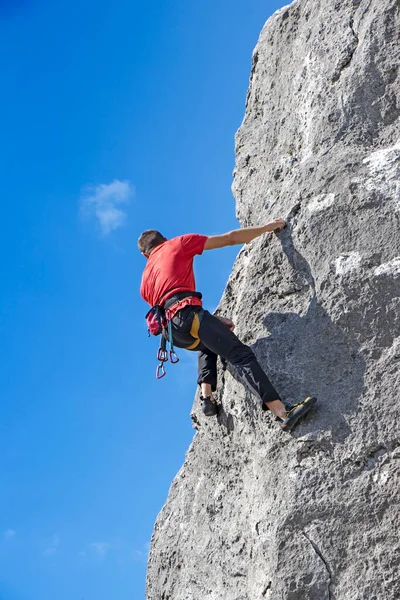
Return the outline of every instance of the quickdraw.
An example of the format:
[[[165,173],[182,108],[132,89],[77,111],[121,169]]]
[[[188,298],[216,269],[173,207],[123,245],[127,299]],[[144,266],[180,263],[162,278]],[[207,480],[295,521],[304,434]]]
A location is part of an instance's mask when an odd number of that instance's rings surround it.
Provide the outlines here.
[[[167,329],[164,328],[163,330],[159,348],[157,353],[157,357],[160,362],[156,369],[156,378],[159,379],[163,378],[166,374],[165,363],[170,359],[171,364],[175,364],[179,362],[179,358],[176,353],[174,347],[173,342],[172,329],[172,325],[171,321],[168,321]],[[167,345],[167,338],[170,345],[170,349],[168,354]]]

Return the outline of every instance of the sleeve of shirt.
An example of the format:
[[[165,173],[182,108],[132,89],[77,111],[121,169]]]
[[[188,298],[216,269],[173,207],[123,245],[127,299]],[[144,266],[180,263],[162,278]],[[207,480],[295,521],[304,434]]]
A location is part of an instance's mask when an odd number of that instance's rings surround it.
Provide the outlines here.
[[[190,256],[201,255],[203,252],[206,241],[208,238],[207,236],[199,234],[188,234],[181,236],[181,242],[183,251],[185,254]]]

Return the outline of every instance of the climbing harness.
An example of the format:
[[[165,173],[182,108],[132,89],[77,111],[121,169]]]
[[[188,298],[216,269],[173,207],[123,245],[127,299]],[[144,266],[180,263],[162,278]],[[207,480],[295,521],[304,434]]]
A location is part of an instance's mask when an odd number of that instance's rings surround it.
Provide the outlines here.
[[[145,316],[148,329],[148,336],[153,335],[157,336],[161,335],[160,345],[157,354],[157,358],[159,363],[156,369],[156,378],[161,380],[166,374],[165,364],[168,360],[173,364],[177,364],[179,360],[174,347],[172,329],[172,320],[167,318],[166,312],[176,303],[185,298],[193,296],[200,298],[202,297],[201,293],[195,292],[178,292],[164,302],[160,302],[159,304],[152,307]],[[191,332],[193,337],[198,338],[198,328],[199,324],[198,317],[196,314],[195,325],[195,334]],[[196,347],[200,343],[200,339],[196,339],[189,349]],[[167,349],[168,342],[170,346],[169,352]]]

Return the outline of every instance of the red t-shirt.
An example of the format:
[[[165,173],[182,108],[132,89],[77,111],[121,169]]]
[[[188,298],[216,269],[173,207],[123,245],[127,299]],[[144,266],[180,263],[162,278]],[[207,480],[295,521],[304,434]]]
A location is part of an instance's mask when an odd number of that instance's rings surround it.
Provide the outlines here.
[[[192,292],[196,291],[196,287],[193,266],[194,255],[201,255],[208,237],[200,234],[188,234],[168,240],[153,250],[150,255],[143,273],[140,291],[142,297],[151,307],[179,292],[187,291]],[[196,304],[201,304],[201,300],[196,298]],[[189,304],[190,300],[184,303]]]

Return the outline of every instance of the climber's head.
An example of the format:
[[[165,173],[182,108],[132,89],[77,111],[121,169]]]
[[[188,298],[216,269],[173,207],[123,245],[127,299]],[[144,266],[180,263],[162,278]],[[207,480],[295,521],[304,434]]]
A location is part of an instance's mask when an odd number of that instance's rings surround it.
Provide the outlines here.
[[[138,247],[141,253],[147,258],[156,247],[162,244],[167,240],[159,231],[155,230],[147,230],[141,234],[138,240]]]

